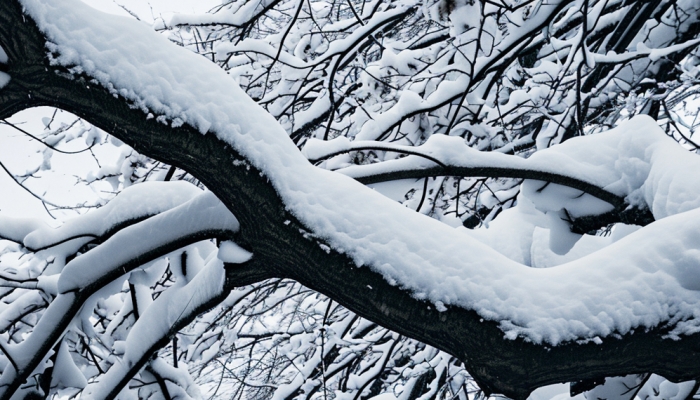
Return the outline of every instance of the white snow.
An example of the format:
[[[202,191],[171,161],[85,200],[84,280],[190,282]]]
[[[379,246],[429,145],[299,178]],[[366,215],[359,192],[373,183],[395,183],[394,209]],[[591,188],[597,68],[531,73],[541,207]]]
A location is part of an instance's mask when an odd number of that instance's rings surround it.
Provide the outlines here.
[[[343,136],[340,136],[334,139],[325,141],[314,138],[309,139],[302,150],[302,154],[311,160],[316,160],[327,157],[334,154],[348,151],[352,149],[353,145],[347,137]]]
[[[31,334],[22,342],[7,348],[7,349],[17,365],[21,368],[27,365],[39,346],[46,341],[48,336],[53,332],[60,319],[69,311],[71,306],[75,299],[75,293],[71,293],[64,295],[60,295],[53,300]],[[8,365],[0,376],[0,385],[7,385],[15,378],[16,372],[12,366]],[[48,359],[49,353],[44,357]]]
[[[48,228],[41,220],[33,218],[16,217],[5,215],[0,215],[0,238],[12,241],[18,243],[23,243],[25,237],[29,234],[37,230],[44,228]]]
[[[80,369],[75,364],[70,354],[66,341],[62,341],[57,355],[52,376],[51,387],[59,386],[64,387],[84,388],[87,384],[87,381]]]
[[[0,331],[4,332],[11,327],[12,324],[29,310],[39,304],[43,304],[44,301],[40,293],[36,291],[27,291],[22,294],[14,301],[6,306],[0,315]]]
[[[225,54],[237,52],[254,52],[265,55],[271,59],[277,58],[279,62],[301,69],[314,66],[306,63],[302,62],[297,58],[287,52],[283,51],[280,52],[279,57],[277,57],[277,50],[271,45],[263,40],[248,38],[234,45],[234,44],[226,42],[220,43],[214,48],[221,60],[226,58]]]
[[[168,334],[172,327],[199,307],[222,293],[225,275],[222,261],[214,257],[199,274],[195,276],[191,281],[185,284],[180,280],[158,297],[145,311],[131,329],[124,345],[124,355],[120,363],[115,363],[99,380],[88,385],[83,393],[84,398],[101,398],[127,374],[131,366],[156,343]]]
[[[638,393],[638,398],[648,400],[681,400],[691,397],[695,382],[696,381],[688,381],[676,383],[671,382],[658,375],[652,374],[649,378],[646,384],[642,387]]]
[[[230,241],[225,241],[220,244],[217,256],[221,261],[229,263],[234,263],[238,264],[243,263],[249,260],[253,255],[253,254],[244,249],[234,242]]]
[[[198,196],[185,203],[146,220],[121,230],[95,249],[77,257],[65,266],[58,283],[59,292],[63,293],[84,288],[104,276],[122,269],[124,264],[159,247],[175,242],[180,238],[205,232],[222,231],[236,232],[239,227],[238,221],[211,192],[201,192]]]
[[[256,15],[256,10],[260,7],[266,7],[273,1],[269,0],[254,2],[236,2],[239,4],[234,4],[232,8],[224,8],[222,12],[210,14],[203,14],[199,13],[191,14],[175,14],[165,21],[169,26],[173,26],[183,24],[190,24],[194,25],[203,24],[228,24],[236,26],[241,26],[247,22]],[[217,5],[216,2],[221,4],[221,0],[209,0],[208,8],[212,8]],[[172,0],[166,0],[164,4],[172,3]],[[183,8],[181,7],[176,7],[175,10]],[[191,2],[187,4],[191,6]]]
[[[676,52],[681,51],[689,47],[695,46],[700,43],[700,39],[694,39],[685,42],[656,49],[651,49],[642,42],[638,42],[636,46],[636,51],[627,52],[623,54],[618,54],[612,51],[608,52],[606,55],[596,54],[592,55],[595,62],[602,63],[619,63],[632,60],[646,55],[651,61],[656,61],[660,59]]]
[[[311,167],[273,117],[260,108],[217,66],[170,43],[141,24],[123,18],[106,16],[86,7],[76,0],[21,0],[25,7],[51,41],[50,49],[59,55],[54,61],[94,77],[100,84],[127,98],[145,111],[164,116],[169,121],[184,121],[203,133],[211,132],[227,142],[270,179],[292,214],[332,247],[349,255],[358,266],[368,267],[413,293],[416,298],[473,309],[485,318],[499,321],[507,339],[522,336],[534,342],[554,344],[582,338],[605,337],[612,333],[669,322],[677,326],[670,336],[696,332],[700,327],[700,242],[694,239],[700,236],[698,157],[683,151],[647,117],[638,117],[608,133],[574,139],[524,160],[504,155],[451,151],[439,142],[452,144],[451,138],[433,139],[427,143],[439,149],[446,162],[488,162],[501,167],[548,168],[595,183],[620,196],[626,196],[635,204],[648,204],[659,221],[589,255],[554,268],[536,269],[517,263],[468,235],[402,207],[345,176]],[[102,275],[102,261],[69,271],[58,283],[62,292],[86,284],[85,273]],[[389,112],[387,119],[367,128],[364,137],[371,138],[392,120]],[[559,205],[536,200],[534,204],[554,213]],[[591,206],[588,202],[581,206],[565,205],[584,215]],[[465,82],[439,89],[441,93],[457,91]],[[402,106],[412,108],[418,105],[408,99]]]
[[[561,383],[559,384],[550,385],[538,388],[531,393],[527,400],[587,400],[583,393],[576,396],[572,398],[569,394],[570,385],[567,383]]]
[[[46,226],[42,229],[34,229],[23,238],[24,245],[31,249],[41,249],[74,237],[83,236],[92,236],[99,237],[111,228],[129,221],[151,216],[173,208],[187,201],[201,193],[200,189],[186,181],[176,181],[172,182],[147,182],[127,188],[106,205],[98,209],[67,221],[57,229]]]

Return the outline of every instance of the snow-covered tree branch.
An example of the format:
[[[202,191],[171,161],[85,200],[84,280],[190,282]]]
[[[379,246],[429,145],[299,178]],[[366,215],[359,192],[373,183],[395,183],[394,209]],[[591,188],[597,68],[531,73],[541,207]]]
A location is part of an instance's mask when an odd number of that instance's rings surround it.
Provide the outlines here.
[[[524,400],[535,388],[554,383],[583,381],[584,391],[622,385],[633,395],[650,384],[686,381],[673,389],[690,397],[697,391],[700,314],[700,195],[699,161],[692,136],[696,123],[679,115],[698,94],[698,6],[689,1],[436,2],[388,1],[357,2],[229,1],[207,15],[180,15],[151,27],[133,19],[102,14],[77,0],[6,0],[0,6],[0,121],[32,107],[49,106],[69,112],[97,128],[66,126],[41,139],[46,148],[41,166],[15,177],[22,184],[47,168],[54,151],[74,135],[94,147],[104,131],[133,150],[118,168],[103,167],[84,181],[89,185],[111,181],[118,195],[97,201],[93,209],[52,229],[37,220],[0,214],[0,292],[6,301],[0,312],[0,397],[64,395],[111,399],[130,390],[144,399],[156,393],[167,399],[202,396],[185,363],[221,363],[221,374],[247,362],[242,384],[269,398],[373,397],[408,375],[399,398],[434,397],[448,385],[453,398],[470,398],[455,357],[482,390]],[[244,338],[250,347],[249,359],[228,364],[218,358],[222,341]],[[388,183],[399,185],[401,204],[368,187]],[[307,317],[279,317],[280,330],[256,319],[266,311]],[[252,366],[256,345],[269,366]],[[269,383],[273,370],[289,380],[282,385]],[[179,47],[167,37],[176,29],[181,33]],[[228,338],[222,323],[239,329]],[[269,355],[281,348],[288,361]],[[193,184],[172,178],[194,176]],[[316,291],[328,299],[310,301]],[[254,376],[267,370],[265,382]]]

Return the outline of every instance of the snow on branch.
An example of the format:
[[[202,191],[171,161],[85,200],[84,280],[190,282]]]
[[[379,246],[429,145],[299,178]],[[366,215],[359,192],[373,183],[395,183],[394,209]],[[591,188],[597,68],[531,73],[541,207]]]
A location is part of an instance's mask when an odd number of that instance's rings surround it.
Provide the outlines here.
[[[438,164],[478,168],[474,160],[491,168],[530,170],[535,167],[585,182],[632,205],[649,207],[657,221],[602,249],[554,268],[534,269],[507,257],[470,235],[404,208],[346,176],[311,166],[273,117],[244,94],[225,71],[130,20],[105,16],[74,0],[20,0],[47,38],[52,64],[62,75],[47,72],[58,86],[74,88],[75,93],[106,92],[111,106],[127,103],[132,108],[114,116],[49,95],[51,87],[36,91],[45,103],[79,109],[137,145],[189,169],[213,190],[121,230],[99,246],[69,261],[56,284],[58,295],[27,339],[9,352],[18,367],[8,366],[0,381],[8,398],[43,360],[87,296],[144,263],[197,240],[236,230],[253,254],[266,262],[278,277],[305,277],[316,288],[378,319],[385,310],[400,310],[386,319],[407,320],[404,329],[419,337],[423,330],[412,313],[443,322],[446,331],[425,340],[443,340],[456,348],[466,340],[460,331],[446,332],[452,323],[482,324],[492,342],[549,351],[559,354],[595,342],[603,348],[612,341],[652,332],[666,339],[695,338],[700,326],[700,285],[697,278],[699,244],[689,239],[700,235],[696,156],[682,151],[648,118],[638,117],[612,131],[574,140],[539,152],[526,161],[495,154],[475,154],[455,138],[434,136],[421,147],[409,150],[417,154],[395,161],[403,169],[419,169]],[[479,106],[479,99],[468,98],[469,77],[465,73],[453,82],[444,82],[426,101],[406,91],[392,109],[402,112],[364,125],[358,140],[375,140],[410,114],[418,115],[431,100],[444,105],[460,98]],[[592,205],[569,192],[547,192],[547,182],[525,182],[523,196],[556,224],[573,214],[588,215]],[[496,74],[492,67],[526,46],[515,34],[492,47],[497,57],[470,65],[473,76]],[[560,8],[556,2],[522,23],[524,32],[539,31]],[[497,387],[521,397],[532,389],[530,381]],[[328,276],[315,281],[307,275],[352,274],[341,287],[330,285]],[[5,236],[19,239],[32,230],[20,226]],[[330,152],[352,150],[352,143],[338,141]],[[440,319],[441,315],[458,315],[465,320],[456,322]],[[137,289],[132,289],[132,313],[137,309]],[[498,377],[498,369],[481,370],[488,384],[489,372]],[[158,323],[178,323],[168,313]],[[405,148],[383,145],[383,150],[409,151]],[[461,348],[472,362],[485,362]],[[173,147],[156,149],[160,139]],[[215,295],[221,282],[211,280]],[[129,374],[114,370],[120,381]],[[388,294],[372,292],[377,284]],[[192,310],[186,306],[177,309],[186,314]],[[556,118],[573,118],[567,111]],[[144,354],[126,356],[133,361]],[[235,219],[228,210],[236,209]]]
[[[637,51],[629,52],[622,54],[617,54],[612,51],[605,55],[597,54],[593,55],[593,60],[597,63],[621,63],[644,57],[648,57],[652,61],[656,61],[673,53],[697,46],[700,42],[700,39],[694,39],[685,42],[666,47],[655,49],[648,48],[642,41],[637,44]]]
[[[7,365],[0,380],[11,386],[5,388],[5,394],[15,389],[14,385],[23,382],[40,363],[47,352],[60,337],[88,298],[97,291],[117,290],[122,282],[118,279],[138,267],[173,250],[197,241],[214,237],[231,237],[239,228],[238,221],[211,192],[203,192],[188,183],[171,183],[142,184],[125,191],[122,199],[115,199],[115,204],[104,207],[104,212],[96,212],[95,218],[89,213],[68,224],[65,230],[58,229],[52,232],[41,227],[33,237],[39,242],[54,243],[55,257],[67,258],[61,251],[74,252],[87,241],[81,241],[68,247],[54,242],[62,242],[61,235],[83,236],[88,232],[108,232],[114,225],[159,211],[163,212],[128,226],[111,235],[98,246],[74,258],[63,267],[56,279],[39,280],[46,292],[57,296],[50,304],[39,320],[35,328],[24,341],[7,349],[16,365]],[[190,266],[190,275],[198,277],[197,283],[182,290],[182,298],[175,298],[180,291],[174,289],[167,304],[164,300],[158,303],[174,306],[181,300],[180,315],[189,316],[217,296],[216,287],[223,287],[223,262],[219,260],[204,269],[216,272],[198,274],[196,268]],[[164,201],[152,204],[137,204],[147,193]],[[165,321],[176,323],[179,319],[174,317]],[[57,264],[45,272],[50,272],[61,265]],[[12,309],[7,309],[2,315],[8,316]]]
[[[667,171],[669,160],[692,169],[698,162],[697,157],[681,147],[656,126],[656,122],[645,116],[639,116],[615,129],[599,134],[576,138],[553,148],[538,152],[526,159],[496,152],[483,152],[468,146],[462,138],[433,135],[422,146],[405,146],[363,140],[350,141],[343,136],[329,141],[309,140],[302,152],[314,162],[349,152],[364,150],[374,150],[407,154],[408,156],[373,164],[347,166],[337,171],[363,182],[371,183],[400,178],[422,177],[441,174],[459,173],[468,176],[515,177],[553,182],[577,188],[615,206],[623,205],[651,209],[657,219],[699,207],[700,203],[682,194],[684,190],[674,185],[672,190],[680,191],[671,193],[666,190],[659,191],[659,187],[666,187],[668,180],[682,178],[670,176]],[[700,187],[700,181],[691,176],[682,180],[690,187]],[[680,205],[675,199],[681,198],[685,199]],[[579,215],[587,215],[583,210],[575,213]]]
[[[152,355],[156,351],[163,346],[163,342],[184,326],[218,299],[219,301],[226,297],[224,290],[225,273],[223,261],[213,256],[206,264],[189,282],[179,279],[155,300],[150,305],[138,304],[144,309],[129,332],[124,345],[125,351],[120,361],[112,366],[98,381],[88,385],[82,395],[90,399],[110,398],[118,394],[127,383]]]
[[[610,267],[610,261],[593,261],[602,255],[595,253],[568,267],[561,266],[551,272],[534,271],[511,261],[487,247],[435,221],[428,220],[338,175],[311,167],[271,116],[244,95],[223,71],[183,49],[164,44],[160,36],[135,26],[123,30],[123,25],[133,22],[104,16],[72,1],[24,1],[26,8],[53,42],[56,62],[94,76],[105,86],[155,113],[161,113],[175,124],[187,123],[203,132],[209,130],[242,154],[269,179],[292,214],[334,249],[351,257],[357,265],[367,265],[390,282],[408,290],[417,298],[440,304],[472,308],[486,318],[499,321],[507,337],[514,338],[522,335],[532,341],[554,344],[576,339],[608,335],[617,330],[625,332],[635,326],[651,327],[673,317],[655,310],[657,293],[670,293],[650,281],[645,267],[627,261],[627,250],[619,249],[617,260],[628,267]],[[592,136],[542,152],[528,162],[553,163],[559,167],[569,164],[576,175],[633,201],[645,200],[657,217],[661,218],[689,210],[694,202],[674,203],[681,194],[670,196],[650,189],[670,178],[664,157],[646,156],[646,145],[658,142],[663,149],[675,143],[659,141],[654,122],[641,118],[619,130],[642,131],[651,139],[630,141],[630,135],[615,133]],[[644,305],[648,317],[641,317],[619,302],[630,293],[612,289],[621,279],[619,275],[635,274],[635,287],[648,287],[648,291],[639,292],[634,301]],[[685,326],[693,326],[692,308],[680,304],[696,304],[696,293],[671,278],[668,285],[682,302],[677,304],[689,320]],[[560,276],[562,270],[572,271],[548,291],[537,290],[545,274]],[[58,285],[62,291],[78,289],[81,284],[66,274]],[[520,287],[498,295],[499,287],[510,286],[504,279],[517,279]],[[120,41],[103,41],[110,29],[121,29]],[[528,20],[525,28],[531,29],[543,23],[545,17]],[[54,20],[51,15],[63,14],[69,7],[76,9],[66,19]],[[547,305],[553,302],[572,305],[551,310]],[[653,179],[645,186],[644,171],[649,170]],[[189,71],[194,69],[205,71],[193,78]],[[154,80],[153,76],[169,76],[168,81]],[[592,148],[599,157],[588,162]],[[432,232],[429,239],[419,234],[427,229]],[[522,161],[507,159],[506,165]],[[667,243],[652,248],[669,248]],[[116,60],[112,55],[113,51],[121,55]],[[446,162],[454,162],[446,152]],[[629,158],[618,157],[631,151]],[[676,257],[663,251],[664,257]],[[152,61],[144,63],[143,56]]]
[[[128,188],[123,191],[106,205],[92,212],[66,222],[57,228],[51,228],[37,221],[14,217],[0,215],[0,237],[20,243],[31,251],[36,252],[79,237],[98,238],[104,240],[112,234],[127,225],[171,209],[191,199],[202,191],[187,182],[147,182],[147,183]]]
[[[151,254],[174,243],[191,241],[196,237],[203,239],[225,234],[231,235],[239,229],[238,221],[211,192],[204,192],[186,203],[141,222],[122,229],[96,248],[76,258],[66,265],[57,284],[60,293],[84,290],[94,285],[109,281],[129,271],[128,264],[135,265],[152,258]]]

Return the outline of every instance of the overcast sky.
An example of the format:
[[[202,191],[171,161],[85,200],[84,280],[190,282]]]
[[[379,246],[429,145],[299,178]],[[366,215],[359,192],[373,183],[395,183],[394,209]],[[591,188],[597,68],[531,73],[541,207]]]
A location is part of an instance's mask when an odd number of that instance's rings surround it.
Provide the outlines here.
[[[209,10],[215,6],[221,4],[221,0],[82,0],[86,3],[97,9],[107,12],[119,15],[130,15],[123,9],[125,8],[132,12],[142,20],[148,22],[152,22],[161,15],[165,16],[170,13],[176,12],[183,13],[203,13]]]
[[[203,13],[220,4],[222,0],[82,0],[87,4],[102,11],[118,15],[129,16],[127,9],[143,21],[150,24],[157,18],[176,12],[187,13]],[[70,204],[86,194],[82,189],[74,185],[75,179],[73,175],[75,168],[85,168],[86,162],[85,158],[72,156],[54,157],[53,162],[54,169],[63,173],[62,177],[56,174],[50,179],[34,180],[31,184],[35,191],[50,191],[53,199],[64,199]],[[31,165],[37,165],[37,157],[42,158],[37,152],[39,145],[16,130],[4,125],[0,124],[0,161],[15,173],[22,173]],[[4,171],[0,169],[0,212],[7,215],[39,217],[48,221],[52,221],[40,202],[18,186]],[[41,119],[52,114],[52,109],[44,109],[27,110],[9,119],[11,122],[20,124],[23,129],[33,133],[38,133],[45,129]],[[84,146],[84,142],[59,147],[74,150]]]

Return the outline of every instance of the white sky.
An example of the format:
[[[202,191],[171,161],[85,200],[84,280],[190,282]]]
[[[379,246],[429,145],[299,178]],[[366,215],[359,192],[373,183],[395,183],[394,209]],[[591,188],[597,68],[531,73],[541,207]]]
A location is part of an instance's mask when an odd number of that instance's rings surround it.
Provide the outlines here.
[[[81,0],[99,10],[110,13],[127,16],[130,15],[123,9],[125,8],[137,15],[142,20],[148,22],[152,22],[161,15],[165,15],[176,12],[183,13],[204,13],[219,4],[221,4],[221,0]]]
[[[157,18],[176,12],[187,13],[203,13],[220,4],[222,0],[83,0],[86,4],[105,12],[125,16],[130,16],[124,8],[137,15],[139,19],[150,24]],[[16,173],[21,173],[31,165],[36,165],[41,156],[37,151],[40,145],[10,127],[0,124],[0,162]],[[63,199],[69,204],[79,201],[80,197],[86,194],[74,185],[75,179],[71,171],[84,166],[86,162],[92,162],[82,157],[67,156],[63,157],[54,157],[52,164],[58,172],[63,172],[63,177],[55,174],[50,179],[36,180],[32,182],[34,190],[50,191],[53,199]],[[18,186],[4,171],[0,169],[0,213],[16,216],[31,216],[51,220],[40,202]],[[45,108],[24,111],[7,120],[13,123],[21,124],[22,128],[34,134],[41,132],[44,128],[41,118],[53,114],[52,109]],[[60,148],[74,150],[85,148],[84,143],[76,143],[71,146],[60,145]],[[37,183],[44,186],[38,188]]]

